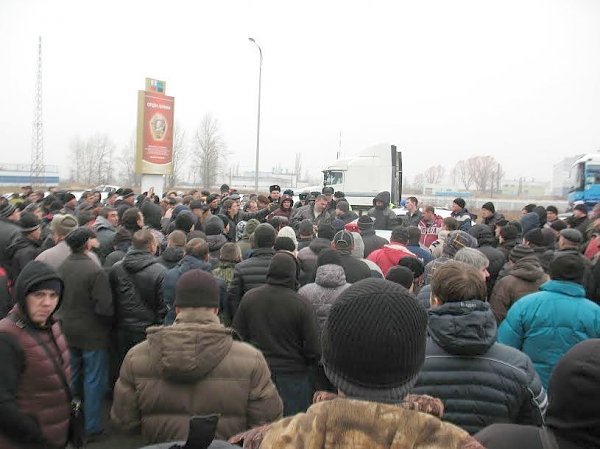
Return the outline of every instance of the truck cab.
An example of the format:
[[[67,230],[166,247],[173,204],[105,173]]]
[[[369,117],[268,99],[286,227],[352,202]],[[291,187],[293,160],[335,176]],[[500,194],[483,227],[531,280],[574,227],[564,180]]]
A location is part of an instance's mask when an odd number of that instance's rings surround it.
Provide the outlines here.
[[[336,191],[342,191],[353,209],[366,209],[373,206],[373,199],[379,192],[386,191],[391,193],[392,203],[398,204],[401,195],[402,177],[402,163],[401,154],[394,145],[387,145],[383,144],[370,147],[360,152],[357,157],[343,159],[339,159],[326,165],[322,170],[324,177],[323,187],[331,187]]]

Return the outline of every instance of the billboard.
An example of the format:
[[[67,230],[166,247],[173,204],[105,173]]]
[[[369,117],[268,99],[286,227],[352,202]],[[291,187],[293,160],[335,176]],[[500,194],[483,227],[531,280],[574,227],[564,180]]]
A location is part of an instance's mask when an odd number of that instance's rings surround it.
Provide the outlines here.
[[[138,111],[136,157],[136,173],[145,174],[168,175],[172,173],[172,158],[174,115],[174,98],[156,92],[138,91]]]

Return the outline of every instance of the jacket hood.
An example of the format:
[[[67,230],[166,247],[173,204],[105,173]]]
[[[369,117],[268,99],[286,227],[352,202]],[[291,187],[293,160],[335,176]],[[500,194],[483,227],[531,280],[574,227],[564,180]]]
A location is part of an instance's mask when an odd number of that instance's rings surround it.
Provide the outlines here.
[[[331,241],[328,240],[324,238],[314,238],[309,245],[310,251],[311,249],[314,253],[318,255],[322,250],[327,248],[331,248]]]
[[[535,282],[544,279],[546,275],[541,266],[537,257],[533,256],[525,257],[521,259],[514,263],[511,271],[507,273],[514,276],[527,282]]]
[[[22,236],[18,236],[6,249],[6,254],[8,259],[12,259],[18,250],[32,246],[37,248],[41,246],[41,242],[32,241]]]
[[[61,285],[61,290],[64,291],[64,285],[62,280],[58,273],[50,266],[44,263],[35,260],[28,263],[23,269],[16,280],[13,293],[15,302],[19,307],[19,309],[28,322],[31,323],[26,302],[26,296],[31,287],[40,282],[50,280],[58,280]],[[53,315],[60,307],[62,300],[62,294],[61,294],[57,305],[49,320],[51,321]]]
[[[132,242],[132,233],[124,227],[120,227],[113,238],[113,247],[117,250],[126,252],[131,246]]]
[[[165,261],[170,262],[177,262],[181,260],[184,256],[184,248],[178,247],[168,247],[162,252],[161,256]]]
[[[598,386],[600,382],[600,339],[589,339],[576,345],[564,355],[554,369],[549,384],[549,406],[546,417],[546,424],[566,440],[578,443],[578,447],[600,447],[600,415],[597,410],[600,393]]]
[[[250,238],[250,237],[254,232],[256,228],[260,223],[260,221],[256,219],[251,219],[247,221],[247,222],[243,232],[242,239],[246,240]]]
[[[377,201],[383,201],[384,205],[384,208],[387,208],[389,205],[391,200],[391,196],[390,192],[386,191],[385,191],[378,193],[373,200],[373,206],[375,206]]]
[[[224,234],[221,234],[217,235],[207,235],[206,237],[206,241],[209,247],[209,251],[211,252],[220,250],[222,246],[224,246],[228,241]]]
[[[151,254],[146,251],[140,250],[132,250],[127,253],[123,259],[123,265],[126,270],[131,273],[136,273],[142,270],[156,262],[156,258]]]
[[[141,212],[144,217],[144,223],[151,228],[161,230],[162,209],[159,205],[149,200],[144,200],[140,208]]]
[[[298,280],[300,269],[296,257],[287,251],[278,251],[273,257],[271,261],[267,275],[266,282],[268,284],[281,286],[296,290],[298,289]]]
[[[113,231],[117,230],[115,228],[107,219],[100,215],[98,215],[94,223],[93,227],[96,232],[102,229],[107,229]]]
[[[477,239],[478,245],[479,247],[484,246],[489,246],[495,244],[495,239],[489,226],[482,224],[476,224],[471,227],[468,231],[469,234]]]
[[[151,359],[155,362],[164,378],[174,382],[192,383],[204,377],[214,369],[225,357],[229,352],[233,343],[232,331],[220,324],[217,316],[209,311],[201,309],[191,309],[179,313],[173,326],[154,326],[147,329],[147,337]]]
[[[381,248],[383,255],[389,260],[392,265],[396,265],[402,256],[407,256],[416,257],[416,255],[410,251],[407,247],[401,244],[397,243],[391,243],[385,245]]]
[[[524,235],[530,230],[540,227],[539,215],[534,212],[530,212],[522,216],[520,220],[521,225],[522,229],[522,235]]]
[[[351,232],[352,235],[354,239],[354,245],[352,250],[351,251],[351,255],[355,258],[360,259],[364,259],[364,250],[365,248],[364,241],[360,233],[356,232]]]
[[[495,317],[488,303],[478,300],[459,302],[448,302],[439,307],[430,309],[428,329],[430,337],[443,349],[447,352],[454,355],[477,355],[485,353],[496,342],[497,326]]]
[[[346,284],[346,278],[344,270],[342,266],[333,264],[328,264],[317,267],[315,281],[316,284],[325,288],[335,288]]]

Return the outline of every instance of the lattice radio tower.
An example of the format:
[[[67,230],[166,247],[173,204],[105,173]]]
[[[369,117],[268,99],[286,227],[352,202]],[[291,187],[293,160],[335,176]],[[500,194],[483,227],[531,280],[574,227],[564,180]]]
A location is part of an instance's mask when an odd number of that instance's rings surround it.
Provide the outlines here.
[[[37,67],[37,76],[34,103],[34,114],[32,130],[32,139],[31,166],[30,170],[31,184],[43,184],[45,171],[44,164],[43,126],[42,103],[42,39],[40,35],[39,39]]]

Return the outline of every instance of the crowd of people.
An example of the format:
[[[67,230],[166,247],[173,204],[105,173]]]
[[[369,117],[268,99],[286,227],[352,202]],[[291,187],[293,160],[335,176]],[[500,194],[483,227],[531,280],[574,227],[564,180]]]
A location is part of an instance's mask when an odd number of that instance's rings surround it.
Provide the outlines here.
[[[441,219],[434,207],[409,196],[405,215],[399,217],[390,207],[390,193],[382,192],[373,199],[373,207],[359,216],[341,193],[326,186],[321,192],[303,192],[295,203],[293,191],[270,185],[269,194],[244,197],[224,184],[218,192],[201,191],[136,194],[128,187],[102,197],[99,192],[85,192],[79,200],[69,191],[42,192],[25,188],[22,195],[0,200],[0,441],[2,449],[63,448],[79,433],[87,443],[107,437],[104,404],[110,403],[110,418],[115,427],[140,434],[148,444],[186,441],[212,447],[311,448],[556,448],[563,449],[600,447],[600,413],[595,409],[600,390],[600,209],[576,205],[570,218],[560,220],[555,206],[526,205],[518,218],[509,221],[488,201],[475,216],[467,209],[465,199],[455,198],[450,217]],[[391,230],[389,242],[379,230]]]

